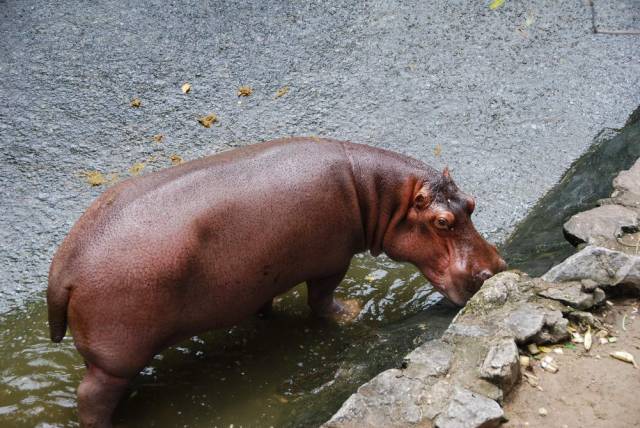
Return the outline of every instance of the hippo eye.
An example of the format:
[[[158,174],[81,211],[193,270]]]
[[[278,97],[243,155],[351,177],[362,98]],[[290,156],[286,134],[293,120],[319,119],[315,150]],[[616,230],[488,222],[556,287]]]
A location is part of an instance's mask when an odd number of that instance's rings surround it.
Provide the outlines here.
[[[435,225],[437,225],[435,226],[441,229],[447,229],[449,228],[449,224],[447,220],[443,217],[441,217],[437,218]]]

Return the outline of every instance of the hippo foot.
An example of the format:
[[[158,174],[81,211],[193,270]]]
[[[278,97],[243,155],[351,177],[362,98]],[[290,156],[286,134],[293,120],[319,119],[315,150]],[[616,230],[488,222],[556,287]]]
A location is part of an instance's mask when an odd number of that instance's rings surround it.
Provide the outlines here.
[[[360,303],[354,299],[343,300],[337,299],[333,299],[332,303],[327,307],[319,311],[315,311],[317,316],[335,321],[340,324],[346,324],[354,321],[360,313],[362,308]]]

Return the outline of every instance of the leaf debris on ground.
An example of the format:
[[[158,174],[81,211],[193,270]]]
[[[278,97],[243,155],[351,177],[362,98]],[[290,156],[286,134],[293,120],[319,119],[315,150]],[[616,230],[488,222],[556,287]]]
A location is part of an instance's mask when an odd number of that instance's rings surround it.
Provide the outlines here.
[[[618,351],[610,353],[610,356],[618,360],[632,364],[635,368],[639,368],[632,354],[629,353],[625,351]]]
[[[190,83],[186,82],[181,86],[181,92],[182,90],[183,94],[188,94],[191,90],[192,86]]]
[[[129,169],[129,171],[132,175],[136,176],[139,175],[142,170],[144,169],[145,165],[145,163],[141,162],[136,162],[138,163],[134,163]]]
[[[79,173],[85,177],[85,181],[92,186],[98,186],[107,183],[108,181],[102,173],[98,171],[83,171]]]
[[[198,119],[198,122],[203,126],[207,128],[210,128],[213,123],[217,122],[218,119],[216,114],[215,113],[211,113]]]
[[[285,95],[289,92],[289,86],[283,86],[276,91],[275,97],[278,98],[279,98]]]
[[[84,177],[85,181],[92,186],[99,186],[105,184],[109,184],[114,182],[118,180],[118,173],[111,173],[108,178],[103,174],[99,171],[81,171],[79,174]]]
[[[253,91],[253,90],[250,86],[244,85],[240,87],[239,88],[237,94],[238,96],[247,97],[251,95]]]
[[[434,156],[438,157],[441,156],[442,150],[442,146],[439,144],[437,144],[434,149]]]
[[[490,10],[494,10],[502,6],[505,2],[505,0],[492,0],[489,4],[489,8]]]
[[[183,158],[180,155],[174,154],[170,156],[170,158],[172,165],[178,165],[183,163],[184,162]]]
[[[133,98],[130,102],[130,106],[134,108],[138,108],[141,107],[142,103],[140,99],[140,98],[135,97],[137,98]]]
[[[592,344],[592,340],[591,329],[589,325],[586,334],[585,332],[584,339],[584,344],[583,342],[584,347],[587,352],[590,351]]]
[[[153,136],[153,140],[157,143],[161,143],[164,139],[166,137],[162,134],[157,134]]]

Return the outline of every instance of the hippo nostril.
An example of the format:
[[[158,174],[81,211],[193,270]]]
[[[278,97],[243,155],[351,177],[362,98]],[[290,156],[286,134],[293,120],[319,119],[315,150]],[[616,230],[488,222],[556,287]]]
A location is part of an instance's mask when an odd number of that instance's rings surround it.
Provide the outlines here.
[[[488,269],[484,269],[477,274],[476,277],[482,282],[486,281],[488,279],[493,276],[493,273],[489,270]]]

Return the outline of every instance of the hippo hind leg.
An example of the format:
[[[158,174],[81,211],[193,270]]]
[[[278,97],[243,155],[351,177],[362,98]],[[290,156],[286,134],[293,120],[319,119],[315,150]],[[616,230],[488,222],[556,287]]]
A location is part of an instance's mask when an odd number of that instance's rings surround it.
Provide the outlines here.
[[[360,312],[361,308],[359,303],[355,300],[342,300],[334,298],[334,291],[338,286],[347,272],[347,267],[344,270],[336,274],[322,278],[307,281],[308,297],[308,303],[315,315],[324,318],[328,318],[340,322],[349,322],[354,320]]]
[[[87,371],[77,391],[78,407],[80,426],[84,428],[108,428],[112,427],[112,420],[113,414],[120,400],[124,394],[130,382],[130,378],[122,378],[109,374],[91,363],[87,363]]]

